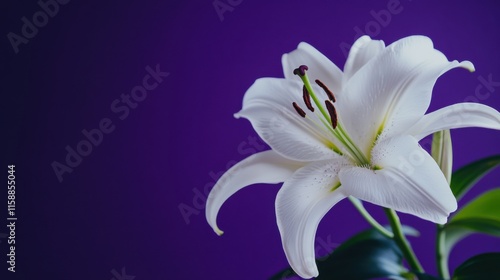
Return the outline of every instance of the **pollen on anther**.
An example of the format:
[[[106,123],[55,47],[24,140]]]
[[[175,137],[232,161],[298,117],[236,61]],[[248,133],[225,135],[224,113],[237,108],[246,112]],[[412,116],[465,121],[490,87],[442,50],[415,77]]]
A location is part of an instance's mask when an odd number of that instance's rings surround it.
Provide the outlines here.
[[[293,102],[292,104],[294,108],[301,117],[305,118],[306,114],[304,111],[305,110],[302,110],[296,102]]]
[[[307,108],[312,112],[314,112],[314,107],[312,106],[309,92],[308,92],[306,87],[304,84],[303,89],[303,97],[304,103],[305,103]]]
[[[299,68],[294,69],[293,74],[298,75],[301,77],[305,75],[306,70],[308,70],[308,67],[306,65],[302,65],[298,67]]]
[[[334,106],[332,101],[330,100],[325,100],[325,104],[329,113],[331,120],[332,127],[335,129],[338,123],[338,120],[336,110]]]
[[[336,100],[334,96],[332,91],[322,82],[320,80],[316,79],[315,81],[317,85],[321,87],[325,92],[330,100],[333,102],[337,101]]]

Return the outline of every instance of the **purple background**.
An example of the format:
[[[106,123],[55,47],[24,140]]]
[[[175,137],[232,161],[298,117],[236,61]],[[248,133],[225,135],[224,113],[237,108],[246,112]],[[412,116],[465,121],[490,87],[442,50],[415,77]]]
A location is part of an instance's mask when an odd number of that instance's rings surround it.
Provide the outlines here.
[[[256,136],[247,120],[235,120],[231,115],[240,109],[244,91],[260,76],[282,77],[281,55],[292,50],[302,41],[309,42],[342,67],[346,59],[339,45],[343,42],[351,44],[358,35],[357,29],[389,44],[402,37],[415,34],[427,35],[450,60],[470,60],[476,65],[476,73],[455,69],[437,80],[431,110],[462,101],[477,101],[500,109],[500,86],[474,97],[479,77],[500,81],[500,5],[493,1],[438,1],[401,0],[398,13],[382,24],[377,23],[373,12],[385,10],[389,1],[334,1],[243,1],[219,17],[211,1],[73,1],[61,6],[59,12],[15,55],[6,35],[9,31],[20,35],[23,15],[30,19],[40,8],[35,1],[5,0],[3,4],[1,53],[2,121],[2,170],[12,163],[16,164],[17,188],[17,279],[113,279],[112,269],[119,271],[123,268],[137,279],[264,279],[287,266],[274,216],[274,201],[279,185],[257,185],[243,190],[226,203],[220,213],[219,222],[226,235],[217,237],[205,221],[201,193],[214,182],[212,177],[263,146],[251,146],[247,138]],[[454,130],[455,167],[499,152],[500,132],[481,129]],[[53,161],[64,162],[67,144],[74,148],[84,137],[80,131],[96,128],[102,118],[110,118],[116,128],[70,173],[65,173],[61,184],[50,167]],[[345,200],[329,212],[320,225],[317,238],[339,243],[369,226]],[[148,65],[154,68],[156,64],[170,75],[121,121],[110,109],[111,102],[141,83]],[[435,225],[407,215],[401,215],[403,222],[418,228],[423,236],[410,239],[427,272],[435,273],[434,254]],[[452,269],[474,254],[500,249],[500,240],[477,235],[459,244],[450,260]],[[499,170],[483,180],[463,201],[498,185]],[[5,272],[6,241],[0,243],[0,271]],[[178,205],[191,206],[196,212],[184,220]],[[5,222],[6,194],[1,194],[1,224]],[[381,222],[386,222],[381,209],[369,207]]]

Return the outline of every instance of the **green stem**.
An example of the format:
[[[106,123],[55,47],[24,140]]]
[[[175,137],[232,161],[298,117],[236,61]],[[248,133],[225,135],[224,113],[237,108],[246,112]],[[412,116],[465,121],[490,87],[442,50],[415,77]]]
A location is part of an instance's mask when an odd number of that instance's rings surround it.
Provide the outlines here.
[[[382,234],[387,237],[389,238],[393,238],[394,237],[393,233],[388,230],[378,223],[369,213],[364,207],[359,199],[349,196],[349,199],[355,207],[367,221],[370,225],[371,225]]]
[[[411,247],[403,232],[400,220],[396,212],[393,209],[385,208],[384,209],[390,222],[394,235],[393,239],[400,248],[405,258],[413,271],[416,272],[423,273],[424,271],[421,265]]]
[[[438,224],[437,227],[436,253],[436,258],[438,267],[439,275],[444,279],[450,279],[450,276],[448,268],[448,256],[445,249],[445,234],[443,230],[443,226]]]

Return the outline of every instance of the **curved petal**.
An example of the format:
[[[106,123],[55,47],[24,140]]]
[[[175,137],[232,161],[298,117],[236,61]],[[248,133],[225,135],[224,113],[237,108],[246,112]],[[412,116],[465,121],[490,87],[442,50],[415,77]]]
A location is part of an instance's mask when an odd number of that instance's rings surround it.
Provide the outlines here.
[[[211,191],[207,199],[206,212],[206,218],[209,224],[219,236],[223,233],[218,227],[216,221],[217,215],[221,206],[228,198],[241,189],[249,185],[259,183],[277,183],[282,182],[292,175],[294,171],[303,166],[305,163],[291,161],[282,157],[274,151],[270,150],[252,155],[238,163],[231,168],[224,174],[221,177]]]
[[[469,61],[459,62],[455,61],[449,62],[445,56],[434,48],[432,42],[429,38],[421,36],[412,36],[400,40],[387,47],[375,58],[371,60],[351,78],[343,90],[338,109],[343,123],[355,142],[359,144],[364,152],[368,153],[378,135],[382,133],[382,137],[392,137],[404,131],[419,120],[425,113],[430,103],[432,90],[435,82],[440,75],[453,68],[458,67],[473,69],[472,65]]]
[[[301,42],[295,50],[282,56],[282,64],[285,78],[293,80],[301,80],[293,74],[293,70],[302,65],[307,65],[309,69],[308,71],[308,75],[312,81],[319,79],[326,85],[336,94],[340,92],[342,80],[342,71],[329,59],[316,49],[307,43]]]
[[[419,146],[417,141],[409,135],[386,140],[376,145],[373,150],[372,161],[382,170],[370,170],[366,168],[356,167],[340,171],[339,177],[344,187],[344,193],[378,205],[414,215],[426,220],[441,224],[446,223],[448,215],[457,209],[457,203],[445,178],[439,167],[429,154]]]
[[[344,69],[343,83],[345,84],[351,77],[369,61],[380,53],[385,47],[385,43],[381,40],[372,40],[369,36],[365,35],[356,40],[356,41],[352,46],[349,53]]]
[[[306,109],[302,96],[302,83],[297,81],[292,81],[284,79],[264,78],[256,81],[248,90],[245,95],[243,103],[243,109],[235,115],[237,118],[243,117],[249,120],[256,131],[265,142],[270,145],[272,149],[284,156],[294,160],[303,161],[312,161],[332,158],[331,142],[335,141],[332,136],[321,124],[321,122],[314,113],[307,112],[307,118],[302,118],[295,110],[291,104],[296,101],[305,111]]]
[[[345,162],[342,159],[336,162],[328,161],[314,162],[296,171],[291,178],[287,179],[278,193],[276,200],[276,212],[278,227],[281,235],[284,251],[291,266],[298,275],[304,278],[316,277],[318,273],[315,261],[314,241],[318,224],[325,214],[337,203],[345,197],[342,191],[342,187],[338,187],[339,182],[337,175],[339,170]]]
[[[500,113],[493,108],[482,104],[474,103],[460,103],[445,107],[424,116],[413,126],[409,129],[408,133],[414,136],[418,140],[420,140],[428,135],[441,130],[468,127],[479,127],[500,130]]]

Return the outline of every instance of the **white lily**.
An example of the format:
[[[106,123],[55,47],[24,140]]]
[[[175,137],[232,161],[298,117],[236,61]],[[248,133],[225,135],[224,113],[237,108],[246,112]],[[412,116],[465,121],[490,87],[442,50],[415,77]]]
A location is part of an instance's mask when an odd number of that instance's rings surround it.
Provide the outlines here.
[[[441,224],[446,223],[448,215],[457,209],[457,203],[441,170],[431,156],[419,146],[418,141],[435,131],[464,127],[477,127],[500,129],[500,113],[494,109],[481,104],[463,103],[450,106],[425,115],[430,103],[433,85],[439,76],[452,68],[462,67],[474,72],[474,66],[468,61],[450,61],[433,47],[432,41],[428,37],[414,36],[404,38],[386,47],[383,41],[372,40],[365,35],[355,42],[349,53],[343,72],[321,53],[306,43],[300,43],[296,50],[282,57],[285,79],[271,78],[258,79],[245,94],[241,111],[234,116],[249,119],[258,134],[273,149],[250,156],[237,164],[221,177],[209,195],[206,210],[207,221],[217,234],[222,234],[216,223],[217,214],[224,201],[243,187],[257,183],[284,183],[277,196],[275,206],[278,225],[287,259],[296,273],[305,279],[318,276],[314,251],[314,240],[319,221],[336,203],[349,196]],[[315,84],[310,83],[308,76],[320,80]]]

